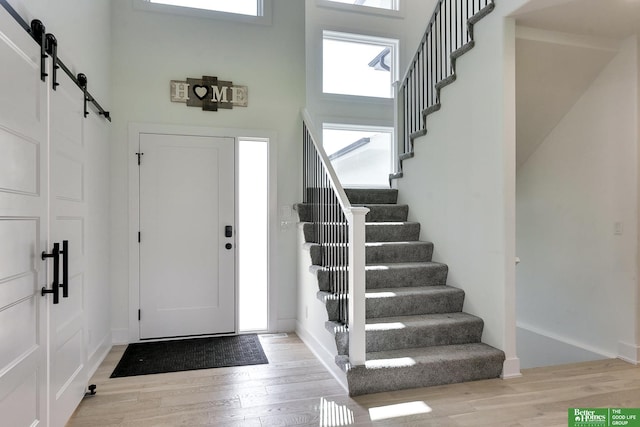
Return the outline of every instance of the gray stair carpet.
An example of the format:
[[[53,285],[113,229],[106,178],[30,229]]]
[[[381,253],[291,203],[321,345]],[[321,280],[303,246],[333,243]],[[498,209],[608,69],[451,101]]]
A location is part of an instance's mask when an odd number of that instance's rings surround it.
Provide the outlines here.
[[[346,270],[322,264],[324,248],[313,242],[313,232],[315,225],[311,223],[311,208],[307,205],[298,205],[297,209],[311,256],[312,265],[311,270],[317,277],[319,298],[325,305],[328,315],[327,330],[334,335],[337,348],[336,362],[346,373],[350,396],[492,378],[501,374],[505,356],[503,352],[480,342],[484,325],[482,318],[462,312],[465,295],[463,290],[447,285],[448,266],[444,264],[432,262],[433,243],[420,240],[420,223],[408,221],[409,206],[397,204],[398,192],[393,189],[345,189],[346,194],[353,205],[367,206],[370,210],[366,218],[366,327],[366,364],[361,366],[351,366],[348,357],[349,338],[345,327],[338,322],[338,301],[348,296],[331,293],[330,284],[346,276]]]

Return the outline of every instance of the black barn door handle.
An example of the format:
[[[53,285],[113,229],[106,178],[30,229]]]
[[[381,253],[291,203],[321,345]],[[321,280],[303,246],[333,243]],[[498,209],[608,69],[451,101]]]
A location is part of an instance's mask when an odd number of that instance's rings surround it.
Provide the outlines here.
[[[52,253],[48,255],[44,250],[41,255],[42,260],[46,260],[48,258],[53,258],[53,272],[52,289],[47,289],[46,287],[42,287],[41,291],[41,295],[44,296],[47,294],[53,294],[53,304],[59,304],[59,267],[60,243],[54,243]]]
[[[62,275],[63,273],[62,283],[60,283],[60,287],[62,287],[63,295],[64,299],[68,297],[69,283],[68,273],[69,269],[68,267],[69,259],[69,247],[68,240],[63,240],[62,245],[63,249],[60,253],[62,256],[63,270]]]

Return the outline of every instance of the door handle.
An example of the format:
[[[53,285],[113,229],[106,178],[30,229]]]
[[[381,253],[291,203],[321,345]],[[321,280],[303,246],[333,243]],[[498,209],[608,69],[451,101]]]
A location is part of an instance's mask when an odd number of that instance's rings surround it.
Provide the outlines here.
[[[46,287],[42,287],[41,291],[41,295],[44,296],[47,294],[53,294],[53,304],[59,304],[59,283],[58,279],[59,273],[59,267],[60,243],[54,243],[52,253],[48,255],[44,250],[41,255],[42,260],[46,260],[48,258],[53,258],[53,272],[52,289],[47,289]]]
[[[60,287],[62,287],[63,297],[66,298],[68,297],[69,284],[68,271],[69,271],[68,266],[70,253],[69,252],[69,245],[68,240],[62,240],[62,250],[60,253],[62,256],[62,265],[63,263],[62,272],[62,283],[60,283]]]

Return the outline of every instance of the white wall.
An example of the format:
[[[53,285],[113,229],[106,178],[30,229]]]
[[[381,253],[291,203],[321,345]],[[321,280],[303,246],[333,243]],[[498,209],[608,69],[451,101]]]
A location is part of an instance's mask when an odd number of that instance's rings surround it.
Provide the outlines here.
[[[517,173],[517,254],[522,261],[517,268],[517,324],[525,330],[534,330],[543,336],[551,336],[557,341],[607,357],[624,356],[638,346],[636,335],[638,215],[638,77],[637,38],[625,40],[617,54]],[[565,351],[559,350],[557,355],[545,355],[546,363],[567,362]],[[616,223],[620,224],[620,234],[615,233]]]
[[[474,27],[476,46],[457,61],[457,80],[441,92],[442,109],[427,119],[428,135],[415,141],[415,157],[404,162],[404,178],[397,181],[400,203],[410,204],[409,220],[422,222],[421,239],[434,242],[434,260],[449,264],[448,284],[463,289],[466,293],[464,311],[480,316],[485,322],[482,341],[506,352],[504,376],[519,376],[519,363],[515,354],[514,264],[515,250],[514,202],[515,198],[515,26],[512,20],[504,18],[518,3],[496,2],[496,9]]]
[[[111,29],[109,0],[93,0],[89,2],[78,0],[57,0],[53,1],[31,0],[7,0],[28,23],[33,19],[40,19],[46,27],[46,31],[55,35],[58,42],[58,54],[63,61],[75,74],[84,73],[88,78],[88,87],[90,92],[106,110],[110,105],[110,39]]]
[[[304,3],[279,0],[273,2],[273,25],[261,25],[164,14],[133,9],[131,0],[113,0],[112,7],[113,35],[112,39],[113,107],[112,169],[111,173],[112,195],[112,261],[113,289],[112,325],[116,341],[126,341],[128,336],[129,308],[129,246],[128,165],[132,154],[128,149],[127,124],[134,122],[204,126],[215,128],[260,129],[277,133],[276,144],[277,188],[277,206],[291,206],[301,199],[299,185],[301,149],[301,125],[300,110],[304,105]],[[211,75],[249,86],[249,106],[226,111],[206,112],[169,101],[169,80]],[[295,228],[289,227],[277,233],[276,251],[271,253],[275,276],[272,288],[277,321],[273,329],[293,330],[295,326],[296,272],[290,261],[296,257]],[[274,222],[278,217],[278,212],[271,212]]]
[[[92,116],[85,124],[89,168],[85,191],[88,212],[85,227],[88,242],[85,251],[87,262],[84,308],[87,315],[84,328],[89,376],[96,369],[111,346],[111,334],[109,302],[110,273],[109,268],[109,177],[109,138],[111,127],[105,120]],[[105,109],[111,109],[110,86],[110,6],[108,0],[83,1],[75,0],[58,0],[54,3],[35,0],[10,0],[9,2],[25,20],[40,19],[46,27],[46,31],[57,37],[59,57],[71,70],[74,74],[83,73],[87,75],[89,91]],[[77,103],[83,103],[80,96]]]
[[[335,339],[332,333],[326,329],[325,324],[328,320],[328,314],[324,303],[318,299],[317,295],[319,290],[316,275],[309,271],[311,260],[309,249],[305,242],[302,223],[298,223],[298,260],[297,264],[298,275],[297,322],[296,331],[298,335],[339,382],[347,390],[346,374],[336,365],[335,358],[337,351]]]
[[[360,13],[353,12],[364,8],[325,7],[319,0],[306,0],[306,74],[307,108],[316,125],[321,127],[323,122],[381,126],[393,126],[393,103],[392,99],[361,98],[348,97],[322,93],[322,31],[326,30],[367,35],[400,40],[398,79],[402,77],[410,61],[427,26],[437,0],[401,1],[401,12],[397,17],[386,14]]]

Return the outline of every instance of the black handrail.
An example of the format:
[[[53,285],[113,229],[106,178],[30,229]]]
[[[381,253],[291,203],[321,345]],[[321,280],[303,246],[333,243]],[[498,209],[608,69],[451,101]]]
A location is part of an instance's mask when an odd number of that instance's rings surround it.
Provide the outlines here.
[[[56,74],[58,68],[63,70],[67,75],[79,88],[83,90],[85,107],[84,110],[85,117],[89,114],[86,108],[86,103],[90,101],[98,111],[98,114],[103,116],[109,121],[111,121],[110,112],[103,109],[96,99],[86,90],[86,83],[83,88],[80,81],[81,74],[75,75],[64,63],[57,54],[57,42],[53,34],[47,34],[43,23],[37,19],[32,21],[31,24],[27,23],[8,2],[7,0],[0,0],[0,4],[26,32],[28,32],[41,48],[41,77],[43,82],[48,75],[45,69],[45,61],[47,54],[53,57],[53,65],[52,88],[55,90],[58,85]]]
[[[397,90],[398,104],[398,124],[400,171],[403,160],[413,155],[413,139],[426,134],[426,116],[440,108],[440,89],[455,80],[455,60],[463,53],[473,47],[473,26],[480,18],[493,10],[495,6],[494,0],[439,0],[436,6],[414,56]],[[401,177],[400,173],[391,175],[391,179]]]

